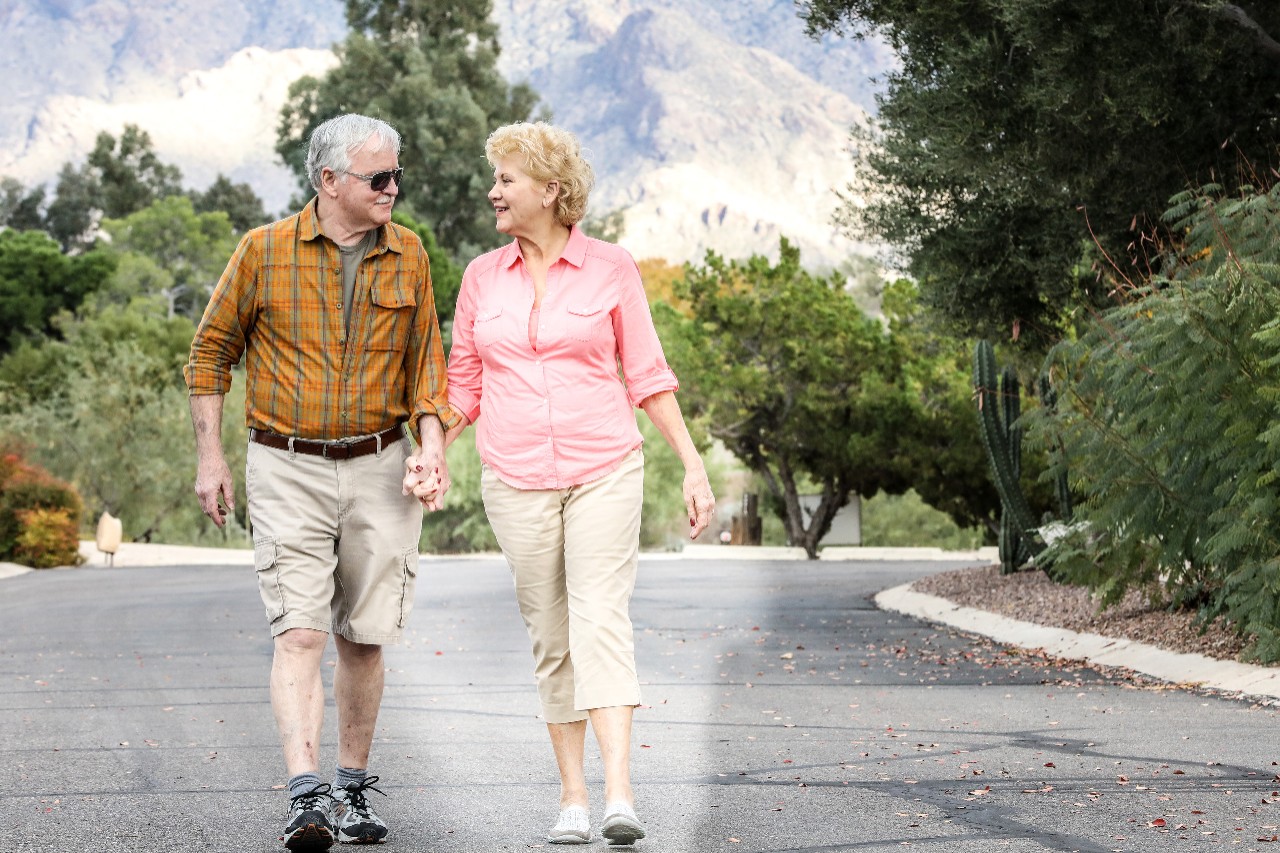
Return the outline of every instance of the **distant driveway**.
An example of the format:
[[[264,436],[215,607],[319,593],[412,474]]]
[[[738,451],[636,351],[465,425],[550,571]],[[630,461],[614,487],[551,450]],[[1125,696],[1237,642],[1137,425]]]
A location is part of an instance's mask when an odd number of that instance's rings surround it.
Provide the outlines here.
[[[1280,850],[1277,711],[1175,689],[1138,689],[1095,672],[1023,655],[874,609],[869,595],[957,563],[738,562],[645,559],[633,607],[645,704],[636,719],[635,766],[639,810],[651,827],[639,851],[945,851]],[[271,648],[250,566],[93,569],[28,573],[0,583],[0,851],[274,851],[284,809],[283,778],[266,687]],[[409,642],[388,653],[388,688],[371,768],[390,797],[376,804],[392,825],[392,842],[381,850],[488,853],[541,847],[559,792],[530,674],[530,654],[505,567],[493,559],[424,560]],[[599,821],[601,769],[593,758],[587,765]],[[326,775],[335,756],[331,719],[323,748]]]

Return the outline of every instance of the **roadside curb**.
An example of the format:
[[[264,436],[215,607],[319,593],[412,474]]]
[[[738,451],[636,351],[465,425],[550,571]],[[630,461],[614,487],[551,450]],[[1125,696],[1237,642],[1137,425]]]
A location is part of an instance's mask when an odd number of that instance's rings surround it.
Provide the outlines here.
[[[1017,647],[1041,649],[1054,656],[1112,667],[1126,668],[1173,684],[1206,688],[1280,700],[1280,669],[1211,658],[1204,655],[1172,652],[1143,643],[1033,624],[985,611],[957,605],[945,599],[912,591],[909,583],[877,593],[874,600],[878,607],[983,636]]]
[[[0,579],[18,576],[33,571],[30,567],[23,566],[18,564],[4,562],[0,562]]]

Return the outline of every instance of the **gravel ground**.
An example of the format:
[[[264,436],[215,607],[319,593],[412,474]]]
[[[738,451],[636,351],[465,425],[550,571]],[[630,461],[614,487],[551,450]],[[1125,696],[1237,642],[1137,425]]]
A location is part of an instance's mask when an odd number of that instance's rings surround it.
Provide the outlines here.
[[[1119,603],[1100,613],[1096,601],[1085,588],[1055,584],[1042,571],[1026,571],[1003,576],[995,566],[939,573],[914,582],[911,588],[915,591],[939,597],[960,605],[990,611],[1012,618],[1047,626],[1134,640],[1175,652],[1198,653],[1215,659],[1236,660],[1246,643],[1219,619],[1205,629],[1195,623],[1194,613],[1173,612],[1149,605],[1139,593],[1131,592]]]

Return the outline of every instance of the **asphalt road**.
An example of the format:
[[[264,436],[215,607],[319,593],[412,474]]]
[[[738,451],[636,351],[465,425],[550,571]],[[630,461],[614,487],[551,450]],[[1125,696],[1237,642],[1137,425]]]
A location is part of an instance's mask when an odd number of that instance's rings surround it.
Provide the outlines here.
[[[803,853],[913,849],[940,851],[1280,850],[1280,746],[1275,709],[1154,685],[1009,650],[873,608],[869,595],[955,563],[732,562],[644,560],[633,608],[646,705],[637,713],[634,765],[638,809],[651,831],[639,850]],[[0,584],[0,852],[36,851],[276,851],[287,797],[266,688],[271,647],[250,567],[95,568],[25,574]],[[504,565],[492,560],[424,560],[409,642],[388,652],[388,685],[372,765],[389,797],[375,804],[393,827],[387,850],[471,853],[538,849],[556,810],[558,787],[531,680],[529,651]],[[595,822],[599,820],[601,766],[589,758]],[[334,760],[332,718],[324,744],[326,763]]]

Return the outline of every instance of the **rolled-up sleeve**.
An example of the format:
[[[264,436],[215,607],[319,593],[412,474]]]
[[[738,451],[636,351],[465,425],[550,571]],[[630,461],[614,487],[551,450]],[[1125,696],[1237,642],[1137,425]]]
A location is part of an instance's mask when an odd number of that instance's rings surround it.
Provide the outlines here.
[[[617,307],[614,311],[612,320],[629,401],[637,408],[643,400],[656,393],[678,390],[679,381],[666,361],[656,330],[638,269],[633,261],[619,266],[618,285],[619,290]]]
[[[429,260],[424,248],[418,247],[421,278],[417,287],[417,309],[405,356],[406,378],[412,402],[412,424],[416,432],[419,419],[424,416],[438,417],[445,428],[450,428],[458,422],[457,416],[449,406],[446,367],[430,275]]]
[[[259,254],[250,235],[246,235],[240,242],[215,288],[192,341],[188,363],[184,367],[183,373],[190,395],[225,395],[231,387],[231,368],[240,361],[246,347],[246,330],[252,325]]]

